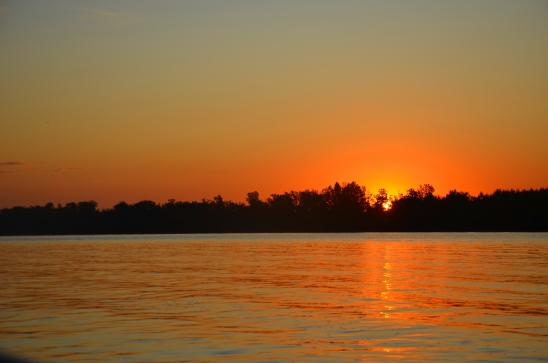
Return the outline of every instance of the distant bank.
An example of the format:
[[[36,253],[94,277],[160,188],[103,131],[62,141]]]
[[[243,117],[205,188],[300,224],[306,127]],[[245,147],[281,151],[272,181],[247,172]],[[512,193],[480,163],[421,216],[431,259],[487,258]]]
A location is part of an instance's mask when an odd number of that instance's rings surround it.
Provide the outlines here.
[[[444,196],[435,196],[433,186],[426,184],[397,197],[389,197],[382,188],[376,195],[368,194],[364,187],[354,182],[341,184],[337,183],[320,191],[308,190],[273,194],[262,201],[258,192],[249,192],[245,203],[226,202],[220,195],[208,200],[188,202],[171,200],[162,204],[151,201],[143,201],[132,204],[122,202],[109,209],[99,209],[95,201],[87,201],[55,206],[51,203],[41,206],[7,208],[0,210],[0,235],[106,234],[190,233],[277,232],[337,232],[392,231],[548,231],[548,188],[524,190],[498,190],[493,193],[473,196],[466,192],[452,191]]]

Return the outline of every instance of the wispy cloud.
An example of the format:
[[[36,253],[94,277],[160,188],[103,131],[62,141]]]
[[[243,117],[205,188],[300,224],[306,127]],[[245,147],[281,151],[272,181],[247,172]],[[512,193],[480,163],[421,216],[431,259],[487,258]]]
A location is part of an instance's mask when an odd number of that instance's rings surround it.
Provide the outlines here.
[[[10,172],[14,170],[14,168],[19,167],[25,165],[23,162],[17,161],[0,161],[0,174],[5,174]]]
[[[58,167],[60,168],[55,168],[53,171],[53,173],[62,173],[69,172],[80,171],[84,169],[77,167]]]
[[[109,23],[123,25],[134,22],[136,18],[135,14],[130,13],[123,11],[116,10],[108,8],[83,8],[82,11],[85,16],[96,21],[106,22]]]
[[[25,164],[23,162],[15,161],[0,161],[0,167],[11,166],[21,166]]]
[[[27,171],[32,170],[36,171],[49,172],[50,174],[65,173],[72,173],[82,171],[84,171],[84,169],[80,167],[71,166],[61,167],[48,166],[32,164],[27,163],[19,161],[0,161],[0,174],[4,174],[13,172],[17,170],[25,170]]]
[[[83,11],[89,15],[91,15],[99,17],[113,18],[118,17],[122,15],[122,13],[110,9],[92,8],[85,8]]]

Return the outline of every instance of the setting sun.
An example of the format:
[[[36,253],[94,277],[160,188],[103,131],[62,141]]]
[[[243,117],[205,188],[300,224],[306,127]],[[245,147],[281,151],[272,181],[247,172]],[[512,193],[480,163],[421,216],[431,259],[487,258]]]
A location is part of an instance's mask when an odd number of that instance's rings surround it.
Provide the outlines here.
[[[385,201],[382,205],[384,211],[387,211],[391,209],[392,207],[392,202],[388,200],[389,201]]]

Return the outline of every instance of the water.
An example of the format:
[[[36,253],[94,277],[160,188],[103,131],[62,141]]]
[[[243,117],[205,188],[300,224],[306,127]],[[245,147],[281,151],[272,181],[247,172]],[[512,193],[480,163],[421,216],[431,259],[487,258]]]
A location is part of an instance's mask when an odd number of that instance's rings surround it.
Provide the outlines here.
[[[0,350],[44,362],[439,362],[548,362],[548,234],[492,233],[417,233],[409,234],[265,234],[202,235],[0,238]]]

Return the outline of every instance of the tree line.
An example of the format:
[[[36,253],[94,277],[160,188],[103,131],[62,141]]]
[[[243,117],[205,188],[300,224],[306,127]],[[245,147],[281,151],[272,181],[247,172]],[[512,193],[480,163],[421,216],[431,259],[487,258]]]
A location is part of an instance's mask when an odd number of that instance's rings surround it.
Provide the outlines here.
[[[182,201],[170,200],[163,204],[146,200],[131,204],[122,201],[111,208],[100,209],[95,201],[74,202],[56,206],[51,203],[41,206],[5,208],[0,210],[0,235],[154,233],[213,233],[236,232],[347,232],[370,231],[548,231],[548,188],[524,190],[498,190],[492,193],[473,196],[466,192],[452,190],[444,196],[434,195],[435,188],[428,184],[421,185],[395,197],[389,197],[386,191],[382,189],[375,194],[368,193],[365,187],[353,182],[331,185],[320,191],[314,190],[293,191],[280,194],[273,194],[263,200],[257,191],[248,193],[245,203],[226,201],[220,196],[200,201]]]

